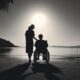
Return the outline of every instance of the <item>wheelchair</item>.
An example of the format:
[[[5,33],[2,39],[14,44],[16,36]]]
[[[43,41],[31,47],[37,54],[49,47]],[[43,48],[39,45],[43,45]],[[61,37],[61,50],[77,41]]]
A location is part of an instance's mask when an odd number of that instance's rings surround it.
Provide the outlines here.
[[[45,60],[47,64],[48,62],[49,64],[50,59],[50,55],[48,49],[47,49],[43,51],[41,51],[35,50],[34,53],[34,63],[37,63],[37,59],[38,61],[41,54],[43,56],[43,60]]]

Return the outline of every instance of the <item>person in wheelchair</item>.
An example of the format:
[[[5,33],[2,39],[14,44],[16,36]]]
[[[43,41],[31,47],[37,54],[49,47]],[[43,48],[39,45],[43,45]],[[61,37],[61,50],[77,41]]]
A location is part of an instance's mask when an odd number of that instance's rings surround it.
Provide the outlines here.
[[[35,44],[36,49],[35,50],[34,54],[39,61],[39,56],[41,52],[43,55],[43,60],[45,60],[45,55],[48,51],[47,46],[48,48],[48,45],[47,40],[43,40],[43,35],[41,34],[38,35],[39,39],[39,40],[36,41]]]

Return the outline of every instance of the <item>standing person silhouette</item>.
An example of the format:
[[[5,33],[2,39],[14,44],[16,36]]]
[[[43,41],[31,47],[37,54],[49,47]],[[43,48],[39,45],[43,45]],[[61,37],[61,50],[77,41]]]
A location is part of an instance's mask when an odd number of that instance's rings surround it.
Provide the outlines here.
[[[36,27],[35,26],[33,23],[32,25],[28,27],[28,29],[25,34],[26,40],[26,53],[28,53],[29,62],[31,62],[31,58],[33,51],[33,38],[36,39],[34,36],[35,36],[34,30],[32,30]]]

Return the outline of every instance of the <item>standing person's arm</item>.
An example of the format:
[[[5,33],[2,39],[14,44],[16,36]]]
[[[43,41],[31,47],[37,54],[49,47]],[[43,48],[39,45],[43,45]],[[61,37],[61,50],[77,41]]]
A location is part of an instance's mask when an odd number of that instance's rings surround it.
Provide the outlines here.
[[[36,40],[38,40],[35,36],[34,30],[33,32],[33,38]]]
[[[35,40],[39,40],[37,38],[33,37]]]

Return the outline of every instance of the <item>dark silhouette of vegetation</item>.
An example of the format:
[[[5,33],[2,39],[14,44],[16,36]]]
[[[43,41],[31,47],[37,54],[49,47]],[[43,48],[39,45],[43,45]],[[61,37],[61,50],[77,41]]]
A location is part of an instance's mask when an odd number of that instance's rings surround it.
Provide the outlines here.
[[[0,10],[4,9],[2,10],[8,10],[9,5],[10,3],[13,4],[13,0],[0,0]]]

